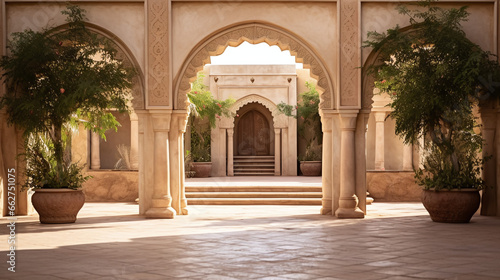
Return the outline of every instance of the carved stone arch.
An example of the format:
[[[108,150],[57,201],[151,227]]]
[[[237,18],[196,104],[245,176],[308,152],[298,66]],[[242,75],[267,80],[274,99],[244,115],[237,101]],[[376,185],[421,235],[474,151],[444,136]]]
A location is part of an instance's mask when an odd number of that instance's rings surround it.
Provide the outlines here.
[[[361,104],[361,108],[364,110],[371,110],[373,102],[374,90],[374,84],[375,80],[373,76],[369,72],[369,68],[373,65],[380,65],[385,62],[381,56],[380,51],[376,51],[372,50],[363,65],[362,70],[362,81]],[[404,32],[409,33],[413,32],[417,29],[411,26],[405,26],[407,27],[399,28],[400,32]]]
[[[252,94],[254,95],[249,95],[242,98],[238,100],[231,106],[230,111],[235,114],[244,106],[251,103],[256,103],[260,104],[266,108],[270,111],[273,118],[274,127],[279,128],[286,127],[287,121],[287,115],[281,114],[277,111],[277,105],[268,99],[258,95]],[[221,127],[228,128],[234,128],[234,118],[224,118],[221,123]]]
[[[125,66],[133,69],[137,72],[132,79],[131,98],[131,102],[133,110],[140,110],[145,109],[145,99],[144,80],[144,76],[140,65],[130,50],[125,43],[110,31],[104,28],[94,24],[86,22],[85,24],[88,30],[98,35],[107,38],[111,42],[113,46],[117,51],[116,58],[124,62]],[[55,28],[55,30],[63,30],[67,28],[67,24]]]
[[[210,56],[221,55],[228,46],[237,46],[246,41],[252,44],[256,44],[264,42],[270,45],[277,45],[282,51],[289,50],[291,54],[296,57],[296,62],[303,63],[305,68],[310,69],[311,76],[317,80],[317,89],[320,93],[320,109],[333,109],[336,107],[332,80],[323,62],[320,58],[307,43],[298,36],[289,31],[284,30],[278,27],[262,23],[246,23],[227,28],[216,32],[202,40],[200,44],[193,50],[185,61],[176,79],[174,102],[174,108],[179,109],[185,109],[187,106],[187,94],[190,89],[190,83],[194,81],[198,72],[202,70],[204,65],[210,62]]]

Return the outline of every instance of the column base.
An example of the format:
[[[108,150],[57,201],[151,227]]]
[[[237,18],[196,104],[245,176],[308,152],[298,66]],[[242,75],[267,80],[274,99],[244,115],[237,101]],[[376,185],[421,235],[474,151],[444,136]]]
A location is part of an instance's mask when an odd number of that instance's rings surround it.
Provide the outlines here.
[[[176,215],[176,211],[171,207],[155,207],[147,210],[145,214],[146,218],[154,218],[173,219]]]
[[[332,201],[329,199],[322,199],[322,207],[320,211],[320,214],[323,215],[328,215],[328,214],[332,215],[334,213],[332,213],[333,211],[331,205],[332,205]]]
[[[363,211],[357,207],[355,208],[339,208],[335,213],[336,217],[338,218],[345,219],[355,219],[364,218],[365,215]]]
[[[333,209],[329,208],[322,207],[320,211],[321,216],[322,215],[325,215],[332,214],[332,210]]]

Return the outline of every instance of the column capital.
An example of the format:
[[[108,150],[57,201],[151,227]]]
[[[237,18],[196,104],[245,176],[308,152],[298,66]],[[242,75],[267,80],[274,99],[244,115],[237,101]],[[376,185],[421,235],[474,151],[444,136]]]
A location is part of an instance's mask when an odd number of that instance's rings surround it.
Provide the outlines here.
[[[375,121],[378,122],[385,122],[387,116],[387,112],[385,111],[378,111],[374,112]]]
[[[234,133],[234,129],[232,128],[227,128],[226,131],[227,131],[227,135],[231,137],[233,137]]]
[[[150,115],[152,119],[153,129],[156,132],[169,132],[172,113],[172,110],[149,110]]]
[[[180,133],[185,133],[186,131],[189,114],[188,114],[187,110],[174,110],[172,116],[173,114],[174,120],[172,121],[177,121],[178,129]]]
[[[343,110],[345,111],[340,111],[339,114],[341,122],[341,129],[344,131],[354,131],[356,127],[356,122],[359,110]]]
[[[133,112],[130,112],[129,117],[130,117],[130,121],[138,121],[138,117],[137,113]]]

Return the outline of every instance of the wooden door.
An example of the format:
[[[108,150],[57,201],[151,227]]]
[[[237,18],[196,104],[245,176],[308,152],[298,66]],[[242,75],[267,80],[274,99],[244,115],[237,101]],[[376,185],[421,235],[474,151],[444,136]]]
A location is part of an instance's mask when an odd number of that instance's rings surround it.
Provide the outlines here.
[[[263,156],[270,155],[270,130],[268,121],[263,114],[255,110],[252,110],[243,115],[239,120],[237,129],[238,133],[237,148],[238,155],[245,156]]]

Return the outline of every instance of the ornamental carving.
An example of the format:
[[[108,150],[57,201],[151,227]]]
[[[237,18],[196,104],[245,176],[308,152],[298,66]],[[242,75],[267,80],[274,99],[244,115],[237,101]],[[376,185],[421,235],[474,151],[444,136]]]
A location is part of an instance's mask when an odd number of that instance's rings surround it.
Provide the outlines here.
[[[169,94],[168,90],[169,86],[168,82],[169,72],[168,66],[169,62],[168,33],[169,29],[168,22],[168,1],[160,0],[149,0],[148,3],[148,59],[148,85],[149,105],[156,106],[169,106]]]
[[[258,95],[248,95],[238,100],[231,106],[230,110],[235,116],[239,109],[248,104],[255,103],[260,104],[266,108],[271,112],[273,119],[274,128],[280,128],[287,127],[288,123],[287,116],[278,112],[276,104],[269,100],[265,98]],[[227,118],[225,117],[221,120],[220,127],[234,129],[234,118]]]
[[[180,78],[177,82],[177,95],[175,109],[183,109],[187,107],[187,94],[190,89],[190,83],[196,79],[196,74],[203,69],[203,66],[210,61],[210,56],[220,55],[229,46],[236,46],[240,44],[244,41],[254,44],[265,42],[270,45],[277,45],[282,51],[288,50],[296,57],[296,61],[303,62],[305,68],[310,69],[312,77],[318,80],[317,88],[320,93],[320,109],[335,109],[335,101],[332,83],[328,74],[319,59],[310,49],[306,44],[299,41],[282,30],[261,24],[254,23],[239,26],[228,29],[216,35],[202,44],[187,61],[182,68]]]
[[[340,47],[340,60],[341,64],[340,89],[341,94],[340,99],[341,106],[358,106],[357,93],[357,86],[359,83],[359,73],[358,65],[360,53],[358,23],[358,0],[344,0],[341,4],[341,10],[340,14],[341,18],[341,31],[340,33],[342,45]]]

